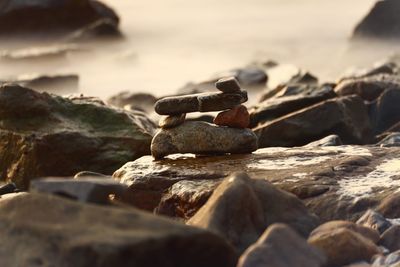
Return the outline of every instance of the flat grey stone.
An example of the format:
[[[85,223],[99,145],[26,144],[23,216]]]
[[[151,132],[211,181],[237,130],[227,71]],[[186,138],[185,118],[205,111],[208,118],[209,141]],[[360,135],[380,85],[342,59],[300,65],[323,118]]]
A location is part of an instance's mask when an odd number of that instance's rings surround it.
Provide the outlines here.
[[[218,80],[215,85],[217,89],[225,93],[236,93],[241,91],[241,88],[239,83],[236,79],[235,77],[226,77],[228,78],[223,78]]]

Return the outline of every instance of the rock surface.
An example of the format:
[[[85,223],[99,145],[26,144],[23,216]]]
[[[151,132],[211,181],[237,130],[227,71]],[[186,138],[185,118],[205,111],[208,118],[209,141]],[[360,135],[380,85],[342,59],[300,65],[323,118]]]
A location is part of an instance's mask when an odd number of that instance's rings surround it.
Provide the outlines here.
[[[370,113],[372,124],[376,134],[382,133],[390,128],[400,121],[400,105],[396,104],[400,102],[400,88],[395,89],[389,89],[385,90],[379,98],[372,104],[370,109]]]
[[[381,214],[372,210],[368,210],[363,216],[358,219],[357,224],[358,224],[375,229],[381,234],[391,227],[391,223]]]
[[[225,126],[235,128],[242,128],[240,129],[248,128],[250,123],[250,116],[248,111],[246,107],[242,105],[238,106],[237,106],[230,110],[224,111],[218,114],[214,119],[214,124],[221,126]]]
[[[155,159],[160,159],[170,154],[181,153],[212,154],[223,154],[230,153],[234,154],[251,153],[257,149],[257,137],[250,129],[237,129],[225,127],[221,127],[204,122],[185,122],[185,123],[177,127],[170,129],[163,129],[157,132],[152,141],[151,146],[151,152]]]
[[[181,114],[177,115],[171,115],[164,117],[161,118],[159,122],[159,127],[163,129],[167,129],[176,127],[184,123],[185,122],[186,114]]]
[[[229,77],[227,78],[223,78],[218,80],[215,85],[217,89],[225,93],[238,93],[242,90],[241,89],[239,82],[233,77]]]
[[[286,223],[292,227],[303,236],[307,236],[318,223],[317,217],[309,213],[303,203],[293,195],[278,189],[268,182],[261,180],[253,180],[244,173],[237,173],[227,178],[217,187],[212,195],[205,205],[187,222],[188,224],[210,230],[224,237],[228,240],[240,251],[244,250],[258,239],[267,227],[274,223]]]
[[[400,250],[400,225],[393,225],[383,233],[379,242],[380,245],[383,246],[393,252],[394,251]]]
[[[254,179],[266,179],[280,188],[295,194],[304,201],[310,211],[318,215],[323,221],[336,220],[348,220],[355,221],[359,218],[370,208],[378,208],[389,218],[399,218],[399,196],[395,194],[400,187],[398,179],[400,156],[400,148],[382,148],[374,146],[335,146],[337,147],[287,148],[270,148],[260,149],[252,154],[241,155],[197,157],[191,154],[170,156],[161,161],[155,161],[150,155],[126,164],[114,173],[114,178],[128,185],[131,189],[130,194],[134,193],[141,194],[140,198],[136,198],[136,204],[144,203],[147,198],[152,198],[152,209],[157,207],[164,191],[177,182],[184,180],[210,180],[228,177],[231,173],[245,171]]]
[[[387,136],[382,140],[378,143],[381,147],[396,147],[400,146],[400,133],[392,133]]]
[[[281,146],[285,147],[306,145],[311,142],[325,137],[330,134],[337,134],[345,144],[363,144],[371,142],[373,140],[370,122],[367,111],[367,108],[360,97],[356,96],[349,96],[329,100],[290,114],[259,126],[253,130],[259,138],[259,147]],[[314,123],[316,122],[325,122],[323,123]]]
[[[26,194],[0,201],[0,233],[3,239],[8,241],[0,249],[0,266],[57,266],[76,267],[97,266],[101,267],[112,266],[158,266],[178,266],[182,267],[193,266],[235,267],[237,257],[233,249],[223,240],[217,236],[204,230],[187,227],[181,224],[132,209],[111,208],[80,203],[51,195]]]
[[[18,34],[34,34],[39,36],[40,33],[58,34],[72,31],[88,25],[98,20],[107,18],[117,24],[120,20],[113,10],[104,4],[98,1],[90,0],[75,1],[71,0],[49,0],[35,1],[19,0],[17,1],[2,1],[0,8],[0,35],[6,36],[10,36]]]
[[[134,113],[110,108],[97,99],[80,97],[76,98],[65,98],[44,93],[39,93],[29,89],[14,85],[0,86],[0,176],[2,180],[14,181],[18,187],[26,188],[30,180],[37,177],[56,176],[71,176],[80,171],[91,171],[110,174],[128,161],[150,153],[149,146],[156,127],[144,114],[138,112]]]
[[[321,267],[325,262],[325,256],[319,251],[312,247],[300,236],[293,230],[285,224],[273,224],[267,229],[257,242],[246,250],[240,258],[237,267],[285,267],[289,266],[304,267]]]

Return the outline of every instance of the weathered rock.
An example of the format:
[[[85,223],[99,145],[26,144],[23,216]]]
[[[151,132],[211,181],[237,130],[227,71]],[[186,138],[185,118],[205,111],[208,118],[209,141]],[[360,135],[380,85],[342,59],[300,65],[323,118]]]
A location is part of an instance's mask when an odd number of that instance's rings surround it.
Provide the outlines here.
[[[400,146],[400,133],[398,132],[390,134],[387,136],[377,144],[381,146],[382,147],[393,147]]]
[[[188,224],[209,230],[219,234],[227,239],[240,251],[244,250],[258,239],[266,228],[274,223],[285,223],[292,227],[303,236],[307,236],[310,232],[318,223],[317,217],[309,213],[303,203],[293,195],[278,189],[268,182],[261,180],[253,180],[244,173],[239,173],[226,178],[216,189],[208,201],[188,222]]]
[[[206,93],[190,95],[167,97],[161,99],[156,102],[155,106],[155,110],[158,114],[163,115],[170,115],[186,113],[197,112],[202,112],[219,111],[223,110],[230,109],[247,101],[248,100],[246,91],[242,91],[239,93],[232,94],[220,93]]]
[[[50,195],[28,194],[0,202],[0,233],[3,239],[8,241],[0,249],[0,266],[63,266],[70,267],[97,266],[101,267],[110,266],[158,266],[203,266],[219,266],[234,267],[237,259],[234,251],[225,241],[213,234],[203,230],[188,227],[181,224],[132,209],[114,208],[85,204]]]
[[[353,34],[354,39],[368,38],[387,39],[400,38],[400,20],[398,14],[400,11],[400,3],[396,0],[386,0],[384,1],[378,1],[368,14],[356,27]]]
[[[151,146],[151,153],[157,160],[171,154],[180,153],[211,154],[224,154],[228,153],[237,154],[251,153],[257,149],[257,137],[250,129],[237,129],[217,126],[204,122],[185,122],[185,123],[177,127],[170,129],[163,129],[157,132],[152,141]]]
[[[380,253],[380,249],[370,240],[351,230],[344,228],[340,228],[335,230],[321,233],[316,235],[312,235],[308,240],[309,244],[323,251],[327,257],[327,266],[341,266],[364,260],[369,262],[374,255]]]
[[[393,252],[399,250],[400,250],[400,225],[396,225],[392,226],[383,233],[379,242],[380,245],[383,246]]]
[[[216,125],[225,126],[236,128],[241,128],[243,129],[248,127],[250,123],[250,116],[248,111],[246,107],[242,105],[240,105],[230,110],[224,111],[218,114],[213,121]]]
[[[321,225],[312,231],[311,235],[310,233],[310,238],[326,233],[333,232],[338,229],[347,229],[357,233],[366,238],[370,240],[374,243],[378,242],[380,238],[380,236],[379,232],[375,229],[348,221],[331,221]]]
[[[215,188],[220,184],[220,180],[183,180],[176,183],[169,188],[168,192],[164,194],[158,206],[155,211],[158,214],[186,219],[186,220],[192,217],[207,201],[213,192]]]
[[[65,98],[44,93],[39,93],[29,89],[14,85],[0,86],[0,176],[2,180],[13,181],[19,187],[23,189],[27,187],[30,180],[37,177],[58,176],[71,176],[80,171],[85,170],[109,174],[128,161],[150,153],[150,142],[156,126],[143,114],[139,112],[130,112],[114,109],[106,106],[97,99],[80,97],[74,98]]]
[[[325,262],[325,256],[319,251],[312,247],[301,237],[289,227],[283,224],[273,224],[268,228],[257,242],[248,248],[240,258],[237,267],[285,267],[289,266],[304,267],[321,267]]]
[[[67,38],[68,41],[86,41],[94,39],[108,39],[106,40],[114,39],[118,39],[123,38],[118,26],[118,22],[115,21],[109,18],[104,19],[100,19],[83,28],[78,30],[74,32],[69,36]]]
[[[226,78],[223,78],[218,80],[215,85],[217,89],[225,93],[238,93],[242,90],[241,89],[239,82],[238,82],[235,77],[230,77]]]
[[[117,107],[123,108],[128,105],[131,106],[131,109],[137,109],[145,112],[150,113],[154,110],[154,106],[157,100],[157,98],[151,94],[143,93],[132,93],[127,91],[123,91],[123,92],[117,94],[117,95],[110,97],[107,101],[108,103]]]
[[[295,112],[283,117],[261,125],[254,129],[259,138],[259,147],[280,146],[286,147],[289,146],[300,146],[322,138],[330,134],[337,134],[345,144],[363,144],[371,142],[372,138],[371,128],[366,106],[361,98],[357,96],[349,96],[329,100],[302,110]]]
[[[337,135],[330,135],[326,137],[316,141],[310,143],[305,146],[308,147],[316,147],[333,146],[338,146],[343,145],[343,144],[339,136]]]
[[[185,122],[186,114],[180,114],[176,115],[171,115],[161,118],[159,122],[159,127],[163,128],[164,129],[173,128],[178,126],[184,123]]]
[[[38,34],[45,33],[58,34],[72,31],[88,25],[98,20],[108,18],[118,25],[119,19],[113,10],[104,4],[98,1],[88,0],[79,1],[67,0],[61,1],[57,0],[35,1],[29,1],[22,0],[18,1],[3,1],[0,11],[0,35],[7,36],[12,36],[18,34]]]
[[[400,121],[400,105],[396,104],[400,102],[400,88],[395,89],[389,89],[385,90],[382,94],[376,101],[371,108],[370,114],[372,123],[376,134],[381,133],[393,126]]]
[[[380,207],[391,218],[400,218],[399,198],[395,194],[400,188],[400,183],[398,179],[400,164],[400,148],[396,147],[388,148],[382,148],[374,146],[338,146],[332,147],[267,148],[258,150],[252,154],[221,156],[197,156],[190,154],[168,156],[163,161],[154,161],[153,157],[147,156],[126,164],[114,173],[114,177],[130,187],[126,199],[131,199],[135,205],[147,205],[146,209],[151,210],[157,207],[164,192],[168,190],[173,184],[183,180],[210,180],[224,178],[235,172],[246,171],[253,179],[266,179],[278,187],[294,194],[301,198],[311,212],[319,216],[323,221],[340,220],[356,221],[369,209],[376,209]],[[390,201],[388,196],[393,197]]]
[[[30,187],[30,191],[58,195],[83,202],[102,204],[106,204],[109,203],[111,193],[117,197],[121,196],[127,188],[127,186],[112,179],[92,177],[86,177],[78,179],[66,178],[52,178],[38,179],[31,182]]]
[[[391,227],[391,223],[384,217],[379,213],[372,210],[368,210],[357,222],[357,224],[364,225],[362,226],[373,228],[371,229],[375,229],[381,234],[389,228]]]
[[[297,94],[287,93],[290,95],[284,95],[282,96],[278,95],[275,97],[270,98],[256,105],[251,111],[251,127],[255,127],[260,124],[276,119],[280,117],[299,110],[313,105],[336,96],[332,89],[332,87],[328,86],[323,87],[319,89],[314,86],[309,90],[310,86],[306,86],[306,88],[301,89],[301,91],[295,93]],[[294,86],[297,88],[300,86]]]

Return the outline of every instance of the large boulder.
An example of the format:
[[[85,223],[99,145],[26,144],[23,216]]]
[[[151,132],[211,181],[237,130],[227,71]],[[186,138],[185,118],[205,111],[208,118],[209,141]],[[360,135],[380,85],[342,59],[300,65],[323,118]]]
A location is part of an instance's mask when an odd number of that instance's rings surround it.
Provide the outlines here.
[[[111,174],[126,162],[150,153],[150,144],[156,126],[142,112],[129,112],[108,107],[98,99],[80,97],[76,98],[65,98],[35,91],[15,85],[5,85],[0,88],[0,176],[2,180],[14,181],[19,187],[26,188],[30,180],[37,177],[54,176],[72,176],[80,171],[92,171],[107,174]]]
[[[7,0],[0,0],[0,36],[10,36],[23,33],[33,34],[44,33],[63,33],[73,31],[88,25],[102,19],[108,19],[118,25],[119,19],[116,13],[109,7],[97,0]]]
[[[367,107],[359,96],[347,96],[329,100],[298,111],[261,125],[254,129],[259,138],[259,147],[266,147],[281,146],[285,147],[305,145],[313,141],[323,138],[330,134],[337,134],[345,144],[364,144],[372,141],[372,134],[370,122],[367,111]]]
[[[399,1],[395,0],[379,0],[375,5],[362,21],[357,25],[354,31],[353,35],[353,39],[369,38],[380,39],[392,39],[400,37],[400,19],[398,15],[400,11],[400,5]]]
[[[0,266],[54,266],[77,267],[96,266],[100,267],[113,266],[145,266],[149,267],[196,266],[234,267],[237,257],[232,247],[219,237],[209,232],[199,229],[189,227],[182,224],[133,209],[113,208],[81,203],[50,195],[32,194],[25,194],[0,201],[0,234],[5,241],[0,249]]]

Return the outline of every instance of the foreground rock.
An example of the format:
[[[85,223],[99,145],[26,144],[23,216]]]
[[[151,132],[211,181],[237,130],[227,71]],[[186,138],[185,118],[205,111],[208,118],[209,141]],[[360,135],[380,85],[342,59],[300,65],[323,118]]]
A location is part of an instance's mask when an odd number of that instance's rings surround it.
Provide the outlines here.
[[[110,174],[126,162],[150,153],[149,149],[152,136],[155,130],[155,125],[143,114],[139,112],[134,113],[110,108],[97,99],[80,97],[76,98],[65,98],[37,92],[26,88],[14,85],[0,86],[0,176],[2,180],[14,181],[18,187],[27,188],[30,179],[49,176],[71,176],[80,171],[91,171]]]
[[[383,1],[378,1],[369,13],[357,26],[354,31],[353,36],[354,39],[368,38],[387,39],[395,39],[400,38],[400,18],[397,16],[400,11],[400,3],[396,0],[385,0]]]
[[[257,242],[246,250],[239,260],[238,267],[285,267],[289,266],[304,267],[321,267],[325,262],[325,256],[319,251],[307,244],[307,242],[289,227],[283,224],[273,224],[268,228]]]
[[[11,36],[19,34],[31,34],[39,36],[40,33],[59,34],[73,31],[81,28],[101,19],[109,19],[118,25],[119,19],[113,10],[104,4],[98,1],[90,0],[77,1],[69,0],[62,1],[56,0],[47,0],[45,1],[9,1],[3,2],[0,8],[0,36]]]
[[[252,154],[242,155],[196,157],[190,154],[170,156],[161,161],[154,161],[150,155],[126,164],[114,173],[114,177],[129,186],[130,203],[134,205],[140,205],[149,200],[147,209],[151,210],[157,207],[164,193],[174,184],[183,180],[213,180],[228,177],[231,173],[245,171],[254,179],[266,179],[278,187],[292,193],[301,198],[311,212],[319,216],[323,221],[338,220],[346,220],[355,221],[363,215],[369,208],[373,209],[378,208],[387,218],[399,218],[400,214],[398,206],[400,195],[395,193],[400,189],[398,177],[400,169],[400,147],[383,148],[372,146],[338,146],[330,147],[268,148],[258,150]],[[177,199],[177,207],[184,211],[184,205],[180,205]],[[190,208],[192,213],[195,208],[192,204]]]
[[[225,127],[221,127],[204,122],[186,122],[179,126],[169,129],[161,129],[154,137],[151,144],[151,152],[155,159],[160,159],[170,154],[181,153],[212,154],[223,154],[230,153],[234,154],[251,153],[257,149],[257,137],[250,129],[238,129]]]
[[[8,242],[0,247],[0,266],[57,266],[76,267],[97,266],[101,267],[112,266],[155,266],[159,267],[166,266],[197,266],[234,267],[237,259],[233,250],[225,241],[213,234],[203,230],[192,228],[158,217],[132,209],[128,210],[84,204],[49,195],[27,194],[7,200],[2,200],[0,204],[0,235]]]
[[[277,189],[267,181],[259,180],[253,180],[244,173],[240,173],[225,179],[215,190],[213,194],[208,201],[187,223],[191,225],[207,229],[219,234],[228,240],[240,251],[244,250],[258,239],[266,228],[273,223],[286,223],[292,227],[303,236],[307,236],[318,223],[317,217],[309,213],[301,201],[291,194]]]
[[[357,96],[348,96],[325,101],[310,107],[290,114],[259,126],[253,130],[259,138],[259,147],[281,146],[285,147],[306,145],[311,142],[322,138],[329,134],[337,134],[345,144],[363,144],[371,142],[373,139],[371,126],[366,107],[362,99]]]

